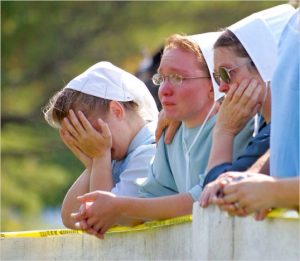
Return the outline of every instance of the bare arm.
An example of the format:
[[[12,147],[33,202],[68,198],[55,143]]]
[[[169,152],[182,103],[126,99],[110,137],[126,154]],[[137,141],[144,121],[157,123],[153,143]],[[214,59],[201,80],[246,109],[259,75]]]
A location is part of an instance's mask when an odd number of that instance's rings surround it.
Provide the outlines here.
[[[69,119],[65,119],[65,125],[67,129],[72,135],[73,139],[73,143],[92,159],[92,165],[91,169],[89,191],[100,190],[111,191],[113,186],[112,175],[111,156],[112,138],[110,130],[108,126],[105,122],[100,119],[97,120],[99,131],[94,128],[80,110],[76,115],[71,109]]]
[[[76,156],[88,165],[88,170],[84,171],[71,187],[65,197],[62,207],[62,214],[61,212],[63,223],[70,228],[74,228],[74,220],[70,218],[71,213],[78,211],[81,204],[78,201],[76,197],[95,190],[101,190],[110,191],[113,186],[112,177],[111,154],[110,147],[111,149],[111,133],[106,123],[99,119],[98,124],[102,132],[97,132],[81,112],[79,112],[77,117],[74,112],[70,110],[70,117],[65,119],[63,123],[63,130],[61,133],[62,138],[66,145],[73,151]]]
[[[270,175],[269,163],[270,157],[270,150],[268,150],[265,154],[260,157],[248,170],[250,172],[259,173],[263,174]]]
[[[75,228],[75,224],[74,219],[71,218],[71,213],[76,212],[79,210],[81,204],[80,203],[77,199],[77,197],[89,192],[90,176],[90,171],[86,169],[78,178],[73,184],[68,191],[63,201],[61,211],[61,217],[64,225],[69,228],[73,229]]]
[[[233,84],[231,87],[219,110],[216,124],[214,128],[212,147],[208,163],[207,170],[209,170],[217,165],[227,162],[232,162],[233,144],[235,136],[256,113],[261,105],[257,101],[260,93],[263,87],[258,84],[256,80],[248,81],[250,80],[243,80],[239,86]]]
[[[299,209],[299,191],[300,181],[299,177],[294,177],[296,178],[279,179],[278,178],[274,184],[274,191],[276,192],[273,205],[276,207],[291,208],[295,208]]]
[[[94,158],[93,159],[92,169],[91,174],[89,187],[89,191],[101,190],[106,191],[111,191],[113,187],[112,173],[111,154],[110,152],[105,155],[105,156]]]
[[[117,197],[111,193],[100,191],[95,191],[78,198],[83,204],[87,201],[92,201],[93,203],[87,210],[73,215],[73,217],[77,222],[81,222],[83,220],[87,220],[86,227],[81,227],[92,234],[98,233],[99,235],[103,235],[112,225],[117,224],[130,225],[134,224],[138,221],[142,221],[156,219],[164,219],[192,213],[193,198],[188,194],[181,194],[156,198],[141,198],[121,197]],[[89,229],[93,227],[93,231]]]

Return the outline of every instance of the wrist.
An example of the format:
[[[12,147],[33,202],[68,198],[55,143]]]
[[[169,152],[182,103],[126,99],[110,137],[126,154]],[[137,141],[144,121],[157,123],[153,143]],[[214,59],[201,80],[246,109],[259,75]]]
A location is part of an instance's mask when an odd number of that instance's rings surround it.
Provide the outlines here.
[[[124,197],[116,197],[115,199],[116,204],[115,206],[118,212],[121,217],[128,217],[128,207],[129,205],[128,198]]]
[[[236,135],[231,132],[221,128],[216,128],[215,126],[213,133],[213,139],[216,140],[225,141],[223,140],[229,141],[233,141],[235,136]],[[219,144],[221,144],[220,142]]]
[[[97,162],[102,161],[103,163],[103,160],[106,160],[110,162],[111,160],[111,151],[109,150],[106,151],[100,154],[94,155],[92,158],[93,162]]]
[[[214,127],[214,133],[215,133],[219,135],[235,136],[235,134],[234,130],[230,129],[231,128],[226,128],[226,127],[220,124],[217,123],[219,122],[217,122]]]

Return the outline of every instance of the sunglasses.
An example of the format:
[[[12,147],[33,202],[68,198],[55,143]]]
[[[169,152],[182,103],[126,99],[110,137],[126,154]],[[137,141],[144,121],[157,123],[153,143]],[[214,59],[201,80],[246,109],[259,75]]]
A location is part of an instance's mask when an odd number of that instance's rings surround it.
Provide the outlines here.
[[[250,63],[252,62],[250,61],[248,61],[245,63],[230,69],[223,67],[219,67],[218,72],[213,72],[213,75],[214,79],[219,86],[221,82],[221,80],[227,84],[229,84],[230,83],[232,78],[230,73],[235,70],[241,67]]]

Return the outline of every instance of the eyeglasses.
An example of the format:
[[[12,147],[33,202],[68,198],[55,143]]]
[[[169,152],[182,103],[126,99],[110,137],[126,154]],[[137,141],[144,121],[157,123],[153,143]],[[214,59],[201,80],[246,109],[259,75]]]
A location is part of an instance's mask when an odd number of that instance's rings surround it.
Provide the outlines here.
[[[165,82],[166,78],[167,78],[172,85],[176,86],[180,86],[184,80],[191,79],[209,78],[211,77],[209,76],[204,76],[190,77],[186,77],[179,75],[175,74],[171,74],[167,76],[162,75],[158,73],[156,74],[154,74],[152,78],[152,81],[154,85],[159,86]]]
[[[245,63],[230,69],[224,68],[226,67],[219,67],[218,72],[219,73],[213,72],[214,81],[215,80],[218,85],[220,85],[221,80],[226,83],[229,84],[231,81],[231,77],[230,73],[238,68],[248,64],[252,62],[253,61],[248,61]]]

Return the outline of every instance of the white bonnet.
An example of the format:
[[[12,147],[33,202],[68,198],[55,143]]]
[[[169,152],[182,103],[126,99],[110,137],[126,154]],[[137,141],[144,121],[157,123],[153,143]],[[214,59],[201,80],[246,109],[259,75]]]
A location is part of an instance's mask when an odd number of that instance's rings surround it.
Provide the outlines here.
[[[157,120],[158,111],[153,97],[144,83],[136,77],[129,73],[117,67],[109,62],[103,61],[92,66],[69,82],[65,88],[76,90],[81,92],[87,94],[105,99],[123,102],[133,101],[139,105],[139,112],[145,121],[150,121]]]
[[[277,64],[277,56],[279,39],[282,32],[290,17],[294,14],[295,10],[290,4],[284,4],[255,13],[247,17],[228,27],[228,29],[235,34],[246,50],[254,63],[264,81],[267,82],[271,80],[275,68]]]
[[[208,67],[212,82],[214,90],[214,97],[215,101],[217,100],[224,95],[224,94],[219,91],[219,87],[215,81],[213,75],[214,69],[213,52],[213,48],[214,44],[221,34],[221,32],[208,32],[210,33],[206,33],[195,35],[189,36],[190,38],[198,44],[204,57]]]

